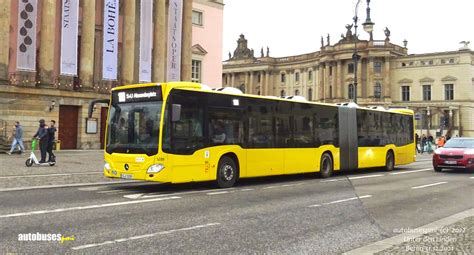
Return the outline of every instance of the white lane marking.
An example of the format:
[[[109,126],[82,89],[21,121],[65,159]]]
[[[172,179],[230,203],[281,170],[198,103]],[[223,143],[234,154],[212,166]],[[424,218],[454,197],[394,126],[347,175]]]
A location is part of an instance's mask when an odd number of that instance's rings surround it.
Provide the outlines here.
[[[379,174],[375,175],[370,175],[362,176],[350,177],[347,179],[352,180],[367,178],[381,177],[385,175]]]
[[[205,193],[208,195],[213,195],[226,194],[230,192],[228,191],[218,191],[220,192],[215,192]]]
[[[256,189],[247,188],[245,189],[237,190],[240,191],[253,191]]]
[[[279,186],[269,186],[262,188],[262,190],[269,189],[277,188]]]
[[[4,218],[19,217],[32,215],[41,214],[53,213],[70,211],[83,210],[100,208],[126,205],[142,203],[161,201],[168,200],[179,199],[182,197],[174,196],[173,197],[155,198],[156,199],[140,200],[130,201],[102,204],[90,205],[73,207],[65,208],[61,208],[49,210],[34,211],[28,212],[17,213],[5,215],[0,215],[0,218]]]
[[[344,199],[338,200],[326,203],[325,203],[326,205],[339,203],[355,200],[361,199],[368,198],[372,197],[372,195],[363,195],[365,196],[355,197]]]
[[[473,177],[469,177],[470,179],[474,179],[474,175]]]
[[[191,194],[204,193],[209,192],[216,191],[216,189],[209,189],[207,190],[192,191],[186,192],[178,192],[162,194],[150,195],[146,195],[143,193],[134,194],[128,195],[124,195],[125,198],[133,199],[144,198],[151,198],[167,196],[178,195],[184,195]],[[236,188],[227,188],[227,191],[233,190]],[[152,194],[154,193],[150,193],[148,194]]]
[[[372,195],[365,195],[363,196],[355,197],[344,199],[334,201],[330,202],[323,203],[323,205],[329,205],[339,203],[355,200],[361,199],[368,198],[372,197]],[[320,204],[314,204],[307,207],[318,207],[323,206]]]
[[[433,159],[419,159],[421,160],[417,160],[414,162],[413,163],[419,162],[430,161]]]
[[[286,184],[280,186],[282,187],[289,187],[298,186],[303,184],[305,183],[297,183],[293,184]]]
[[[121,193],[129,193],[134,191],[126,190],[107,190],[105,191],[99,191],[96,193],[103,194],[108,194],[112,193],[116,194]]]
[[[407,174],[420,172],[427,171],[433,171],[433,169],[429,168],[425,168],[427,169],[422,169],[409,171],[405,171],[390,173],[390,175],[394,175]]]
[[[101,172],[93,171],[95,172],[91,172],[73,173],[63,173],[49,174],[45,174],[27,175],[20,175],[4,176],[0,177],[0,179],[5,179],[22,178],[27,178],[40,177],[44,177],[63,176],[80,175],[97,174],[101,174],[104,172],[100,171]]]
[[[207,223],[209,224],[200,225],[189,227],[164,231],[148,234],[118,239],[110,241],[106,241],[101,243],[90,244],[73,247],[70,249],[75,250],[85,249],[89,248],[112,244],[134,240],[152,237],[160,235],[164,235],[173,233],[178,232],[194,230],[208,227],[220,225],[220,223]]]
[[[134,180],[120,181],[113,180],[113,181],[102,182],[90,183],[82,183],[68,184],[54,185],[36,186],[24,187],[10,188],[0,189],[0,192],[21,191],[29,190],[44,189],[60,188],[77,187],[91,186],[108,185],[120,184],[133,183],[147,183],[144,181],[138,181]]]
[[[419,189],[428,187],[440,185],[448,183],[446,182],[437,182],[439,183],[435,183],[419,186],[413,187],[410,189]]]
[[[348,180],[346,178],[343,178],[339,179],[334,179],[319,181],[322,183],[332,182],[343,181]]]

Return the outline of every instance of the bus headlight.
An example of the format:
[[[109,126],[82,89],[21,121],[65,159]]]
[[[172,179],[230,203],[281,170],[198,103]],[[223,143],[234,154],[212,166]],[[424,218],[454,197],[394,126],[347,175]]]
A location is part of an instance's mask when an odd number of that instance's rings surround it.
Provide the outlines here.
[[[165,167],[164,165],[160,164],[156,164],[151,166],[150,166],[147,171],[147,173],[158,173],[164,169]]]
[[[110,164],[107,162],[105,162],[104,167],[106,170],[111,170]]]

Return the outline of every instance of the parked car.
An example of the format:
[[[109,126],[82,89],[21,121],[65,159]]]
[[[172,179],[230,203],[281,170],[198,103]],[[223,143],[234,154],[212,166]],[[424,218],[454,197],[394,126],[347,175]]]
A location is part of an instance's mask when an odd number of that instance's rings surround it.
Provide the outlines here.
[[[452,138],[447,141],[445,145],[435,150],[433,156],[433,166],[435,171],[439,172],[443,169],[463,169],[474,170],[474,138]]]

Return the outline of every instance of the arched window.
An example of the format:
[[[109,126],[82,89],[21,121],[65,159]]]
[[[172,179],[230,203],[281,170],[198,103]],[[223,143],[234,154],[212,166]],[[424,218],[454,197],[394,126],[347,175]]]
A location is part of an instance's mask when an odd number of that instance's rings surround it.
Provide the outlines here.
[[[375,86],[374,87],[374,97],[379,99],[380,98],[381,98],[382,87],[380,82],[376,82]]]
[[[309,88],[308,91],[308,101],[312,101],[312,97],[313,95],[312,96],[313,91],[312,88]]]
[[[348,87],[348,95],[349,99],[354,100],[355,98],[355,86],[353,84],[349,84]]]
[[[297,88],[295,91],[295,96],[298,96],[299,94],[299,90]]]
[[[286,96],[285,95],[285,91],[283,90],[281,90],[280,95],[282,97]]]

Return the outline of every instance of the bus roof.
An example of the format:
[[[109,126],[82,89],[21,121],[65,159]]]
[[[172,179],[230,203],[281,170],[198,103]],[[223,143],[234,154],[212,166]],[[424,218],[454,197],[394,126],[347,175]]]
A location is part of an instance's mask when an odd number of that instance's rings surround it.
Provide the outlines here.
[[[331,106],[336,107],[352,107],[363,110],[376,111],[391,112],[412,115],[414,115],[414,111],[406,108],[401,108],[385,109],[381,107],[362,107],[356,104],[352,103],[347,104],[343,103],[341,104],[335,104],[319,102],[308,101],[298,100],[294,100],[285,98],[265,96],[255,95],[242,93],[244,94],[231,93],[225,90],[213,90],[207,85],[197,83],[189,82],[169,82],[167,83],[145,83],[139,84],[125,85],[113,88],[112,91],[155,86],[163,86],[165,90],[169,91],[173,89],[179,89],[197,91],[205,93],[210,93],[228,95],[232,95],[242,97],[254,98],[266,100],[274,100],[289,102],[308,104],[319,105]]]

